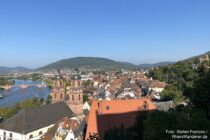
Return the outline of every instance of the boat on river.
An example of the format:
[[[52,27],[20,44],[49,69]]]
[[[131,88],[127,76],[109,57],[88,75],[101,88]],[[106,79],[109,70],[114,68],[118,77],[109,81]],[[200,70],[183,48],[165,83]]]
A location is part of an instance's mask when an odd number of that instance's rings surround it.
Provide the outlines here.
[[[0,99],[2,99],[4,97],[1,93],[0,95]]]

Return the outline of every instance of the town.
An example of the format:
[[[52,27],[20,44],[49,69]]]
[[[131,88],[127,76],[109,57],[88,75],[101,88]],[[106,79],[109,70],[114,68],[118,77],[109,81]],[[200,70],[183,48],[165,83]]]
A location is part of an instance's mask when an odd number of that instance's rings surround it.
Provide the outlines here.
[[[31,140],[35,139],[48,140],[62,140],[60,139],[69,140],[91,140],[104,139],[105,136],[108,130],[121,127],[123,124],[123,128],[126,129],[134,125],[138,112],[150,111],[157,110],[167,112],[173,111],[179,105],[187,106],[189,102],[185,100],[177,102],[175,100],[163,101],[160,95],[169,84],[149,77],[149,71],[154,69],[131,70],[109,71],[85,72],[78,69],[53,69],[55,70],[37,71],[36,74],[42,77],[43,81],[48,81],[48,86],[51,86],[50,101],[49,105],[45,103],[39,107],[36,107],[20,111],[9,119],[5,119],[1,116],[0,133],[0,139],[3,140],[11,139]],[[209,61],[208,55],[205,55],[199,58],[200,63]],[[30,75],[31,71],[27,73],[14,73],[11,75],[15,76],[25,74]],[[192,65],[192,68],[198,67],[198,63],[197,65]],[[28,87],[19,87],[23,89]],[[208,68],[206,64],[204,66]]]
[[[2,137],[19,139],[23,138],[28,139],[59,139],[63,138],[68,139],[91,139],[91,137],[99,138],[103,137],[103,134],[109,129],[108,125],[119,126],[126,121],[124,120],[130,117],[129,123],[124,126],[129,128],[135,120],[135,115],[126,113],[131,112],[137,112],[140,110],[153,110],[157,108],[152,101],[157,101],[161,99],[159,93],[166,87],[166,83],[148,78],[143,71],[129,71],[123,70],[119,72],[112,71],[106,72],[103,74],[94,74],[93,72],[83,73],[77,69],[78,70],[56,70],[45,72],[41,72],[41,74],[44,78],[53,83],[51,95],[52,99],[52,104],[43,107],[39,109],[35,108],[21,113],[2,123],[0,132],[2,133]],[[116,118],[122,117],[122,122],[114,122],[114,120],[110,120],[106,122],[107,127],[103,126],[102,132],[97,132],[97,122],[96,115],[115,114]],[[159,104],[159,109],[168,111],[169,109],[174,107],[174,104],[168,103],[163,104],[158,102],[155,104]],[[28,121],[33,118],[38,120]],[[124,118],[121,114],[125,114]],[[104,123],[103,119],[100,123]],[[26,127],[21,125],[26,124]]]
[[[210,140],[210,135],[210,12],[210,0],[205,0],[0,0],[0,140]]]

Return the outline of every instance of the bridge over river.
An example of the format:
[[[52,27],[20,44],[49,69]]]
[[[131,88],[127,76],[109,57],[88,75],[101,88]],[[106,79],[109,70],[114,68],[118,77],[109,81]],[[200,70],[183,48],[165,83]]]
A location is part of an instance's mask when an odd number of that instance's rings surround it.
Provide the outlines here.
[[[5,88],[3,89],[8,90],[14,87],[18,87],[23,89],[27,89],[29,87],[33,87],[44,88],[48,86],[44,84],[20,84],[18,85],[10,85],[0,86],[0,88]]]

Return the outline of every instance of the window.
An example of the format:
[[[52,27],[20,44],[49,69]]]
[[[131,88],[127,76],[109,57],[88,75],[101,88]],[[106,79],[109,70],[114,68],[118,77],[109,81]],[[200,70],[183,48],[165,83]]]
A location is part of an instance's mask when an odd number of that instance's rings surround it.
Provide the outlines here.
[[[81,99],[81,95],[79,93],[79,102]]]
[[[74,101],[74,95],[72,95],[72,101]]]
[[[110,107],[108,106],[106,106],[106,110],[110,110]]]
[[[33,135],[31,135],[30,134],[29,139],[32,139],[33,137]]]
[[[4,132],[4,136],[3,140],[6,140],[6,132]]]
[[[60,97],[61,100],[63,97],[61,92]]]
[[[13,138],[12,139],[13,135],[14,134],[10,133],[10,137],[9,140],[12,140]]]
[[[39,135],[42,135],[42,131],[41,132],[40,130]]]
[[[54,94],[54,99],[56,99],[56,94]]]

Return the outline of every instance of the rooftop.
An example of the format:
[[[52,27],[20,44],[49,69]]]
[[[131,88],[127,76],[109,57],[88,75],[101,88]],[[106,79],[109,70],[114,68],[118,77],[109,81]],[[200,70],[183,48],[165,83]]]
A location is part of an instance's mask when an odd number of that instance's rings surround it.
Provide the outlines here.
[[[134,100],[114,100],[108,101],[104,100],[100,101],[93,101],[90,112],[89,111],[88,124],[86,135],[86,140],[87,140],[90,135],[88,134],[96,133],[96,134],[100,133],[104,133],[110,126],[107,125],[113,125],[117,126],[122,124],[120,123],[125,123],[125,125],[131,125],[134,123],[135,119],[136,112],[137,112],[140,110],[155,110],[156,108],[156,106],[148,99],[138,99]],[[103,124],[104,126],[102,131],[100,125],[101,124]],[[144,108],[145,103],[147,104],[147,108]],[[131,121],[124,122],[124,120],[129,120]],[[99,116],[103,116],[104,117],[99,117]],[[103,122],[101,121],[102,119],[103,121]],[[128,122],[129,124],[126,123]]]
[[[149,86],[151,88],[157,88],[155,87],[161,88],[165,88],[167,84],[165,82],[157,81],[159,80],[155,80],[151,81],[151,82]]]
[[[17,114],[11,118],[0,124],[0,129],[8,130],[11,131],[19,133],[23,133],[28,134],[26,133],[32,132],[38,129],[54,124],[64,117],[74,117],[75,115],[64,102],[57,102],[57,103],[46,105],[48,106],[41,107],[37,107],[30,109],[24,110],[24,111]]]

